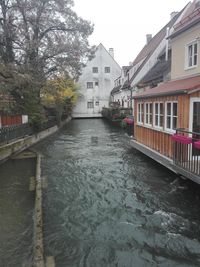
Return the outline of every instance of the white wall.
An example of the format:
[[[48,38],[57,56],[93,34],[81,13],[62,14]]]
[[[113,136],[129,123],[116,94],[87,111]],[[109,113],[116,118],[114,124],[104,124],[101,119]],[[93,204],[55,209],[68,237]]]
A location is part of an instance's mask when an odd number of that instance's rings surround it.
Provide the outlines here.
[[[110,93],[114,86],[114,81],[121,73],[121,69],[120,67],[104,47],[102,44],[100,44],[95,54],[95,56],[92,60],[88,62],[86,66],[83,70],[82,74],[79,79],[78,83],[80,87],[80,96],[74,109],[73,113],[73,117],[96,117],[101,116],[102,107],[108,107],[110,97]],[[93,89],[87,89],[87,82],[93,82],[93,84],[98,81],[98,86],[94,86]],[[87,107],[87,102],[94,102],[94,107],[89,109]],[[93,73],[92,70],[93,67],[98,67],[98,73]],[[110,73],[105,73],[105,67],[110,67]],[[99,102],[99,106],[95,105],[96,102]]]

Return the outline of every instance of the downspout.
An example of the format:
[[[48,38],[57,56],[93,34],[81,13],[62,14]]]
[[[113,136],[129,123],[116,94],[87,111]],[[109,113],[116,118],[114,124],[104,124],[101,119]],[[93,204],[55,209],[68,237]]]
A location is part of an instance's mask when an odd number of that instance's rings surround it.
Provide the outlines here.
[[[168,57],[169,47],[169,38],[168,40],[169,34],[169,27],[167,27],[166,32],[166,48],[165,57],[165,61],[168,61]]]

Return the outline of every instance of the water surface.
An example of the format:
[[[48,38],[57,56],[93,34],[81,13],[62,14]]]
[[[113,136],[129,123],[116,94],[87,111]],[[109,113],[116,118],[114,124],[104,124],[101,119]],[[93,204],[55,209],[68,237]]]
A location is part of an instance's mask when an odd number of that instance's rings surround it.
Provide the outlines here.
[[[30,177],[35,176],[35,161],[32,159],[21,159],[19,160],[10,160],[0,166],[0,184],[1,182],[0,191],[0,267],[31,267],[33,256],[32,250],[33,244],[33,223],[34,201],[34,192],[30,192],[29,189]]]
[[[48,187],[44,194],[44,229],[46,254],[55,257],[56,267],[106,267],[159,266],[164,267],[169,266],[186,267],[200,266],[200,211],[199,186],[189,181],[180,181],[174,174],[137,151],[129,147],[124,132],[117,128],[109,126],[104,120],[74,120],[60,133],[51,137],[38,145],[37,149],[43,154],[42,167],[43,175],[48,178]]]

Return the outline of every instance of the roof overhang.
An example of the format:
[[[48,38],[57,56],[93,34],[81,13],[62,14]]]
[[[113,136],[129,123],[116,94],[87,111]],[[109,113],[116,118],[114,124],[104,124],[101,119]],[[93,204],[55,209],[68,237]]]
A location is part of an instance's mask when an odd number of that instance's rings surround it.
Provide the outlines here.
[[[132,97],[135,99],[140,99],[157,97],[166,96],[172,96],[186,94],[190,95],[192,94],[200,91],[200,75],[197,76],[188,78],[177,80],[170,81],[165,83],[163,83],[158,86],[147,90]]]
[[[199,18],[193,21],[189,24],[184,26],[180,29],[171,34],[168,38],[171,39],[179,35],[189,29],[193,27],[199,23],[200,23],[200,16]]]

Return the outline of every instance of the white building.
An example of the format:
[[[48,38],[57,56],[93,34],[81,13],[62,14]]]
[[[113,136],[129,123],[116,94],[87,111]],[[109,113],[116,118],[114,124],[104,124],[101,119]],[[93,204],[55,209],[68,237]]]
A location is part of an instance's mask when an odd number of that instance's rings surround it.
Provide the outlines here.
[[[109,48],[109,53],[102,44],[98,45],[94,58],[90,61],[87,62],[86,66],[83,70],[82,74],[79,79],[78,83],[80,87],[79,90],[79,97],[73,112],[73,118],[101,117],[102,107],[109,107],[110,93],[114,86],[114,82],[118,76],[119,77],[121,73],[121,69],[117,62],[114,59],[114,52],[113,48]]]

